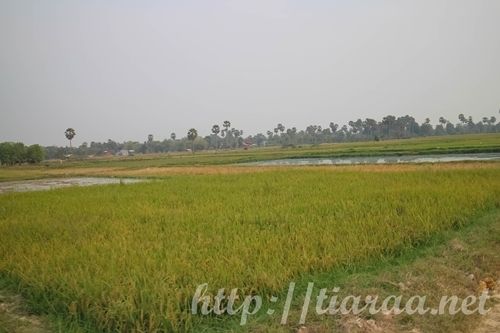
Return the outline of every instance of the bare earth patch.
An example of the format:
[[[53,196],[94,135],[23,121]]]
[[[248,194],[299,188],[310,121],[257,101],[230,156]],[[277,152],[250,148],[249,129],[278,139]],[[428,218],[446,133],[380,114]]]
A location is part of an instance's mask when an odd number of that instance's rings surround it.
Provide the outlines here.
[[[49,333],[50,331],[42,318],[27,312],[23,304],[21,296],[16,296],[0,291],[0,332],[19,333]]]

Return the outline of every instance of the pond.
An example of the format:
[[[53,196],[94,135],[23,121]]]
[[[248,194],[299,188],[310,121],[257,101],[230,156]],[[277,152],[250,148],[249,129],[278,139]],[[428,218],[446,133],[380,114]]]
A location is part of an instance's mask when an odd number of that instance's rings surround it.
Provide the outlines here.
[[[127,184],[135,183],[145,181],[140,179],[122,178],[112,178],[90,177],[74,177],[72,178],[60,178],[46,179],[32,180],[16,181],[0,182],[0,193],[15,192],[40,191],[73,186],[90,186],[95,185],[118,184],[120,183]]]
[[[248,163],[246,165],[265,166],[273,166],[306,165],[344,165],[367,164],[387,164],[410,163],[438,163],[451,162],[474,161],[500,161],[500,153],[479,153],[475,154],[457,154],[435,155],[417,155],[395,156],[382,156],[360,157],[319,158],[301,158],[272,160]]]

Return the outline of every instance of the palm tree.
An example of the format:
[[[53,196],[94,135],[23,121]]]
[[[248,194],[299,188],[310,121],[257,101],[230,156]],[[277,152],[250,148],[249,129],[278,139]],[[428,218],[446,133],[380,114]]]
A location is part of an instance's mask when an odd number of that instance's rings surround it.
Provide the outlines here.
[[[225,137],[224,144],[226,146],[228,146],[229,139],[230,139],[228,135],[229,133],[229,129],[231,125],[231,122],[226,120],[226,121],[223,122],[224,131],[223,129],[221,134],[223,138],[224,137]]]
[[[335,122],[330,122],[329,126],[331,130],[332,134],[334,134],[337,130],[339,125],[334,123]]]
[[[212,129],[212,133],[216,135],[219,134],[220,130],[220,126],[216,124],[214,125],[213,125]]]
[[[285,130],[285,126],[280,123],[277,125],[277,129],[281,132],[282,135]]]
[[[76,134],[75,130],[72,128],[67,128],[65,132],[66,139],[67,138],[70,142],[70,149],[72,146],[72,140]]]
[[[187,136],[188,140],[192,141],[192,151],[194,154],[194,140],[197,138],[198,134],[196,129],[192,128],[188,131]]]
[[[213,139],[214,142],[213,143],[214,147],[217,149],[218,134],[220,133],[220,126],[216,124],[212,126]]]
[[[459,114],[458,118],[463,124],[467,123],[467,119],[465,118],[464,114]]]

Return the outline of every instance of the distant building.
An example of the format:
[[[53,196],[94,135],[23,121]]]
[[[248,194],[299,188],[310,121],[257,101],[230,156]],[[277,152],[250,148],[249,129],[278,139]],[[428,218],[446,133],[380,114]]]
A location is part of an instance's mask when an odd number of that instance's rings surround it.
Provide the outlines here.
[[[121,156],[133,156],[135,151],[133,150],[122,149],[116,153],[116,155]]]

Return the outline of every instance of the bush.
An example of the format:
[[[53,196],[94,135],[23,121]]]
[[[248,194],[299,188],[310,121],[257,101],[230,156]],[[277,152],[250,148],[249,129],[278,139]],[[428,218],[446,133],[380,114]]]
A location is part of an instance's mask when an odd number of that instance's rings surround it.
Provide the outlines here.
[[[35,144],[36,145],[26,146],[22,143],[2,142],[4,143],[0,143],[0,164],[5,165],[10,165],[26,163],[37,163],[41,162],[44,158],[44,152],[43,148],[39,145]]]

